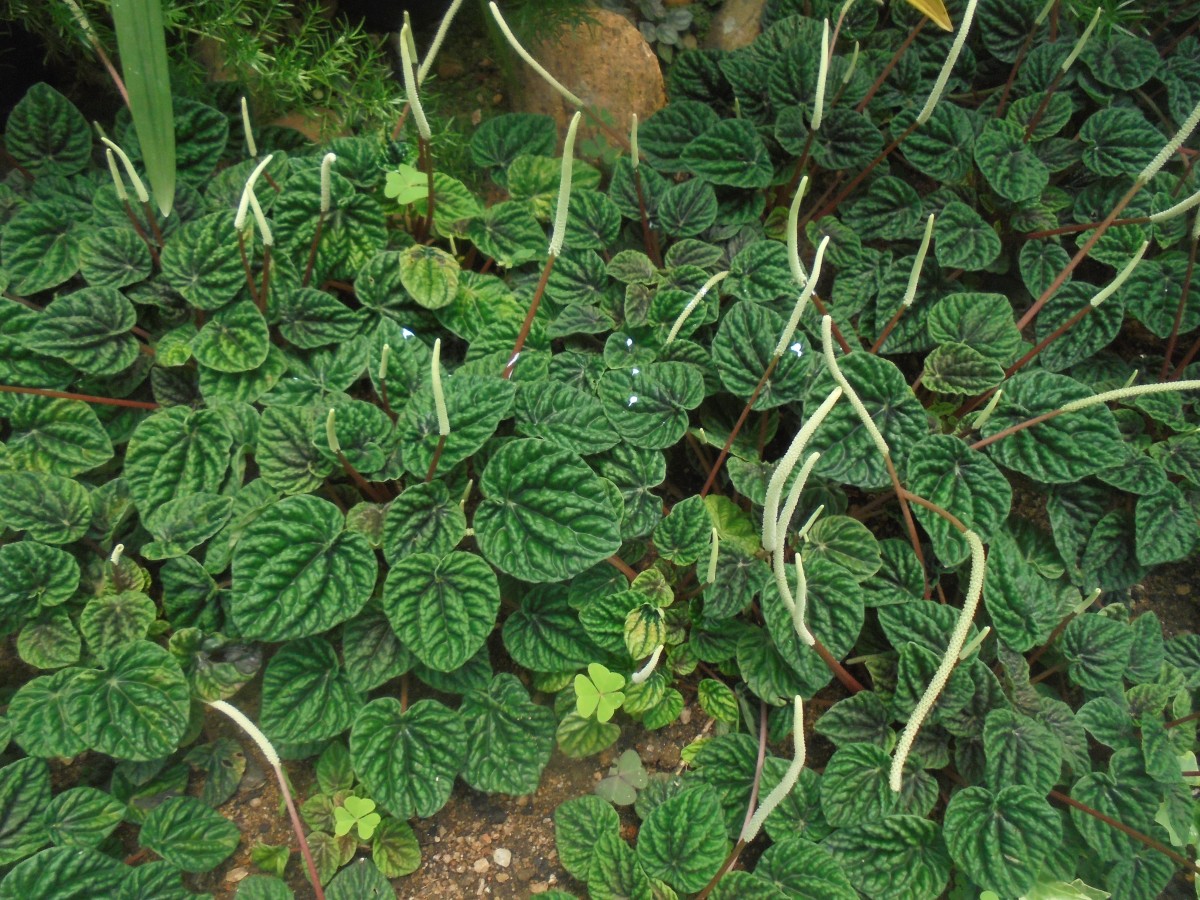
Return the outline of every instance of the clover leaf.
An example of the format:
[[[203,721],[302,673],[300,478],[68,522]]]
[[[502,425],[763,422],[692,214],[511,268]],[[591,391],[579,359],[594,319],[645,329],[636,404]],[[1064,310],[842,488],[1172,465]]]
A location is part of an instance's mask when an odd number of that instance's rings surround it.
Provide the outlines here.
[[[609,721],[617,709],[623,704],[625,697],[621,690],[625,683],[624,676],[609,671],[603,664],[591,663],[588,667],[588,675],[576,675],[574,683],[576,698],[576,710],[581,717],[588,718],[595,712],[596,720],[602,723]]]
[[[349,795],[343,800],[343,805],[335,807],[333,811],[335,821],[334,832],[336,837],[346,836],[356,826],[359,840],[365,841],[370,840],[383,818],[375,811],[376,805],[372,799]]]

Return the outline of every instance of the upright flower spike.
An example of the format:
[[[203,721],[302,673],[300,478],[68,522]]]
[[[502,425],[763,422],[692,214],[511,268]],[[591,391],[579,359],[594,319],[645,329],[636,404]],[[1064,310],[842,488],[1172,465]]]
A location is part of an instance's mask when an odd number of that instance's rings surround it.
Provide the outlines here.
[[[391,350],[390,345],[385,342],[381,348],[380,361],[378,372],[378,379],[381,383],[386,381]]]
[[[336,413],[335,409],[331,407],[328,411],[325,428],[328,448],[334,454],[340,456],[342,452],[335,428],[335,419]]]
[[[812,273],[805,283],[773,354],[774,359],[781,358],[791,344],[792,338],[798,325],[804,309],[814,292],[819,280],[824,255],[830,239],[829,235],[825,235],[818,246],[814,260]]]
[[[240,105],[241,117],[247,151],[248,155],[252,158],[257,158],[257,147],[250,119],[248,105],[246,97],[242,96],[240,100]]]
[[[1172,138],[1138,176],[1135,182],[1139,185],[1143,185],[1153,178],[1166,162],[1181,146],[1200,122],[1200,102],[1198,102],[1186,120]]]
[[[655,648],[645,666],[630,677],[630,684],[640,684],[646,681],[654,672],[660,660],[665,645],[659,644]]]
[[[1068,71],[1082,52],[1085,47],[1099,20],[1103,8],[1098,6],[1095,11],[1093,16],[1088,25],[1080,36],[1069,55],[1063,61],[1060,65],[1060,71],[1064,74]]]
[[[255,182],[273,158],[273,153],[263,158],[252,171],[245,184],[239,203],[234,222],[235,230],[241,232],[245,226],[245,222],[249,211],[251,193]]]
[[[128,194],[125,188],[113,151],[106,147],[105,152],[106,160],[114,185],[118,199],[123,202],[127,202],[128,198]]]
[[[789,209],[786,233],[786,242],[789,265],[793,278],[802,289],[806,286],[808,279],[799,256],[798,220],[801,203],[806,193],[810,177],[803,175]],[[829,239],[827,234],[822,240]]]
[[[450,425],[443,391],[440,368],[441,341],[439,337],[435,341],[432,353],[431,370],[431,381],[438,424],[438,432],[440,436],[445,437],[450,433]]]
[[[922,240],[919,246],[902,301],[902,308],[910,308],[915,298],[920,275],[930,243],[935,222],[935,214],[931,213],[928,217]]]
[[[429,142],[431,138],[431,131],[419,99],[417,78],[413,68],[412,38],[411,29],[407,22],[401,32],[399,42],[403,76],[407,101],[412,112],[419,136],[424,141]]]
[[[573,150],[581,114],[576,111],[570,122],[564,143],[559,189],[557,198],[556,211],[548,253],[552,257],[557,258],[561,253],[565,235],[573,168]]]
[[[442,19],[427,52],[418,69],[417,76],[418,86],[423,82],[440,48],[451,23],[462,4],[463,0],[453,0]]]
[[[798,462],[806,446],[821,423],[844,393],[841,387],[835,387],[818,408],[800,428],[784,456],[780,461],[768,485],[764,506],[762,540],[763,548],[769,552],[775,551],[778,537],[776,533],[780,500],[789,475]]]
[[[711,531],[710,548],[710,554],[706,577],[706,583],[711,584],[715,582],[719,552],[719,530],[714,526]]]
[[[823,24],[821,47],[821,52],[813,113],[811,119],[811,131],[815,132],[819,130],[823,119],[823,110],[830,55],[829,20],[825,17]]]
[[[140,202],[144,204],[149,202],[150,195],[128,156],[117,144],[107,137],[101,137],[101,141],[118,156],[133,186],[135,194]]]
[[[583,100],[568,90],[534,59],[530,53],[519,43],[501,14],[496,3],[492,0],[489,4],[489,8],[507,42],[522,59],[560,95],[576,108],[582,108],[584,104]]]
[[[916,118],[915,123],[918,127],[927,122],[943,93],[951,73],[965,43],[966,38],[973,20],[978,0],[969,0],[950,52],[936,80],[933,88],[924,106]]]
[[[261,207],[252,188],[248,194],[250,203],[263,245],[268,248],[273,247],[273,236]]]
[[[320,213],[323,215],[328,213],[332,206],[331,171],[333,163],[338,159],[335,153],[329,152],[323,156],[320,168]]]
[[[834,352],[832,337],[832,318],[827,315],[822,317],[822,338],[824,357],[827,365],[837,384],[841,387],[881,456],[890,458],[890,448],[854,389],[841,371]]]
[[[631,116],[630,140],[631,160],[631,165],[635,171],[638,167],[640,162],[638,146],[638,117],[635,111]]]
[[[125,548],[123,543],[119,543],[114,546],[110,556],[110,564],[115,567],[119,565],[120,560]]]

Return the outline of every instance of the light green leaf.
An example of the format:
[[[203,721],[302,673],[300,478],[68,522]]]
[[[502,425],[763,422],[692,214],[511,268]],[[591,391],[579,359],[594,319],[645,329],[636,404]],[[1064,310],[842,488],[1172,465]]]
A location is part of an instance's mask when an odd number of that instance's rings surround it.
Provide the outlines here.
[[[203,310],[217,310],[229,303],[246,283],[233,221],[228,212],[214,213],[186,223],[167,240],[160,255],[163,278],[193,306]]]
[[[44,822],[43,814],[51,799],[49,768],[44,760],[27,757],[0,768],[0,865],[8,865],[34,853],[50,841],[50,834]]]
[[[428,309],[439,309],[451,304],[458,290],[459,264],[451,254],[439,248],[417,244],[401,252],[399,259],[400,280],[404,287],[420,305]]]
[[[233,506],[234,498],[210,493],[197,493],[167,501],[143,517],[144,526],[156,540],[143,546],[142,553],[147,559],[157,560],[184,555],[216,534],[228,522]]]
[[[593,880],[602,864],[598,851],[601,840],[604,836],[619,837],[621,824],[619,816],[612,805],[598,797],[586,795],[570,799],[558,806],[554,814],[556,848],[563,866],[569,873],[585,883]]]
[[[11,279],[11,289],[23,295],[29,295],[55,287],[69,280],[79,270],[80,252],[77,221],[73,212],[66,204],[49,201],[38,201],[23,206],[7,222],[0,233],[0,255],[3,259],[7,277]]]
[[[95,850],[64,847],[53,847],[42,851],[16,865],[0,883],[0,900],[27,900],[32,897],[89,898],[96,897],[115,897],[119,888],[129,869],[118,860]]]
[[[247,299],[235,302],[214,313],[200,330],[193,341],[193,352],[199,363],[218,372],[235,373],[256,369],[266,361],[269,348],[269,332],[266,321],[253,302]]]
[[[93,787],[81,786],[68,789],[56,795],[44,808],[44,815],[50,840],[58,846],[89,848],[98,846],[120,823],[124,817],[125,805],[108,794]]]
[[[39,609],[57,606],[72,598],[79,585],[80,575],[78,563],[68,552],[33,541],[27,540],[8,543],[0,547],[0,622],[16,623],[35,615]]]

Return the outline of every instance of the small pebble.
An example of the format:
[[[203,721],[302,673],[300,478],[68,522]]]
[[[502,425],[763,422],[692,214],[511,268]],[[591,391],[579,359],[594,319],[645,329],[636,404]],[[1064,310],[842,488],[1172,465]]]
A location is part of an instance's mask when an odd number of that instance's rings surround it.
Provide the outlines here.
[[[255,797],[250,800],[249,805],[253,808],[257,808],[261,807],[262,803],[262,799],[259,797]]]
[[[529,885],[530,894],[537,894],[544,893],[549,890],[549,885],[545,882],[534,882]]]
[[[501,847],[494,850],[493,857],[494,862],[500,867],[505,868],[509,866],[512,861],[512,854],[510,850],[506,848]]]
[[[480,857],[473,865],[473,870],[477,873],[483,873],[488,871],[489,867],[489,863],[486,858]]]
[[[508,873],[503,872],[496,874],[496,882],[504,883],[508,881],[510,877]]]
[[[235,883],[239,882],[249,875],[249,868],[240,866],[230,870],[225,876],[225,881]]]
[[[679,717],[680,722],[685,725],[689,724],[692,718],[692,711],[690,707],[685,707],[682,711]]]

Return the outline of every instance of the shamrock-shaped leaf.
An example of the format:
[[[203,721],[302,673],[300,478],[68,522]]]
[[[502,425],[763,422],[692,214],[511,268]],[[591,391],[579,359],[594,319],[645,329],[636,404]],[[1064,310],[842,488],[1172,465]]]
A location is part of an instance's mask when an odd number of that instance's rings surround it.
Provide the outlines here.
[[[333,807],[335,821],[334,832],[337,837],[345,836],[356,826],[359,839],[363,841],[370,840],[382,820],[380,814],[374,811],[377,806],[373,800],[350,795],[346,797],[341,806]]]
[[[603,664],[591,663],[588,667],[588,675],[577,675],[574,684],[576,695],[576,706],[579,716],[586,718],[595,713],[597,721],[603,723],[609,721],[615,712],[624,702],[624,694],[620,692],[626,680],[621,674],[610,672]]]
[[[608,775],[595,788],[596,794],[616,805],[630,806],[636,799],[637,791],[646,787],[649,779],[641,760],[636,751],[630,748],[622,754],[614,765],[610,767]]]

